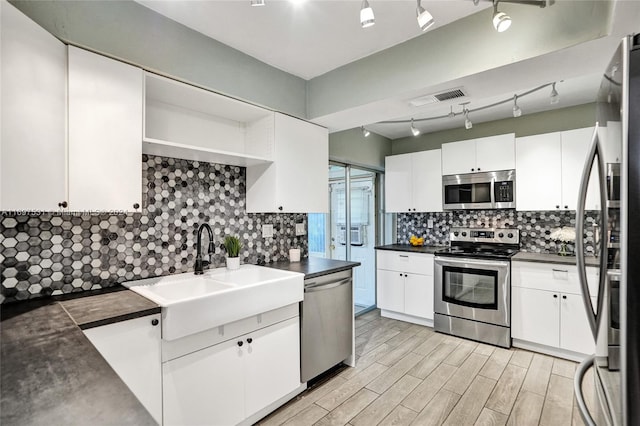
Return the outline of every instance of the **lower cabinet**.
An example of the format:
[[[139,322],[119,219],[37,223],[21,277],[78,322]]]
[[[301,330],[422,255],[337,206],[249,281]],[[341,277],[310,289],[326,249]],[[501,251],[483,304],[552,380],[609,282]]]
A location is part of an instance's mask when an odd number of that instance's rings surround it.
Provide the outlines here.
[[[295,317],[165,362],[162,367],[164,416],[164,425],[204,424],[223,425],[236,425],[300,387],[299,317]]]
[[[428,254],[397,251],[377,250],[377,305],[383,312],[383,316],[390,316],[386,311],[409,316],[405,320],[412,321],[412,316],[423,320],[432,321],[434,316],[433,302],[434,292],[433,263],[433,255]]]
[[[161,364],[161,314],[155,314],[138,318],[84,330],[84,333],[90,341],[158,423],[162,424],[162,387]]]
[[[577,268],[572,265],[530,264],[523,262],[512,262],[512,338],[549,347],[584,354],[594,353],[595,345],[588,321],[581,292],[577,285]],[[596,268],[588,268],[587,277],[591,283],[597,280]],[[596,305],[596,298],[591,298],[592,306]]]

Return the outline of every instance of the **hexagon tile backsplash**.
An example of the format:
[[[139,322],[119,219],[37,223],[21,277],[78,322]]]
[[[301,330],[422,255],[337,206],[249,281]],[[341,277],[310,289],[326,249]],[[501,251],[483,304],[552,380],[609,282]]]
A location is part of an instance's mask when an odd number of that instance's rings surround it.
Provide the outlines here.
[[[169,274],[193,271],[197,227],[202,223],[209,223],[215,232],[216,248],[212,267],[224,266],[224,251],[221,246],[224,235],[239,235],[243,245],[241,256],[243,263],[268,262],[287,259],[289,248],[300,248],[304,257],[308,252],[308,243],[306,235],[295,237],[295,223],[303,223],[307,228],[307,216],[303,214],[247,214],[245,208],[245,169],[240,167],[206,163],[147,155],[142,155],[143,213],[83,215],[46,213],[37,215],[18,215],[4,211],[0,223],[1,303],[59,294],[108,287],[124,281]],[[274,224],[274,238],[263,239],[261,235],[262,224]]]

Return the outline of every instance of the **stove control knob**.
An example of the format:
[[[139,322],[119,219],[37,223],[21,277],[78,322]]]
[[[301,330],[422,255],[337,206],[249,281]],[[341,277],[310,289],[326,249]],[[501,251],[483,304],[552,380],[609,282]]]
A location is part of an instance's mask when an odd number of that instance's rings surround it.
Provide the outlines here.
[[[462,232],[462,236],[465,237],[467,236],[467,233],[466,232]]]
[[[503,238],[504,236],[504,235],[501,231],[498,235],[499,238]]]
[[[454,233],[454,237],[455,235],[457,237],[459,234],[458,230],[457,232],[456,230]]]
[[[508,238],[513,238],[514,236],[514,234],[513,233],[509,233],[508,236]]]

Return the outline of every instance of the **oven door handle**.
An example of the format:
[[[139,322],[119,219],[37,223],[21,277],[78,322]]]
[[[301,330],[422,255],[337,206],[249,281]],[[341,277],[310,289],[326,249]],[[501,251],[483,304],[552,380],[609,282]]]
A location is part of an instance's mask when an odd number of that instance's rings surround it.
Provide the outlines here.
[[[467,264],[468,265],[487,267],[505,267],[509,265],[509,261],[495,261],[483,259],[482,260],[478,259],[465,258],[464,260],[460,260],[449,258],[435,257],[435,263],[438,265],[448,266],[449,265],[455,266]]]

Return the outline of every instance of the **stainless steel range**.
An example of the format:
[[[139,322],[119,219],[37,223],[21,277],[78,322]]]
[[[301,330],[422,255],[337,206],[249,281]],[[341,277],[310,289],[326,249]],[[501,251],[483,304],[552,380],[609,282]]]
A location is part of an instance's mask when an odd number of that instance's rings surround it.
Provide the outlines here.
[[[452,228],[450,232],[450,247],[436,252],[435,261],[434,330],[507,348],[511,346],[510,322],[511,318],[511,257],[517,253],[519,248],[519,233],[517,229],[467,228]]]

